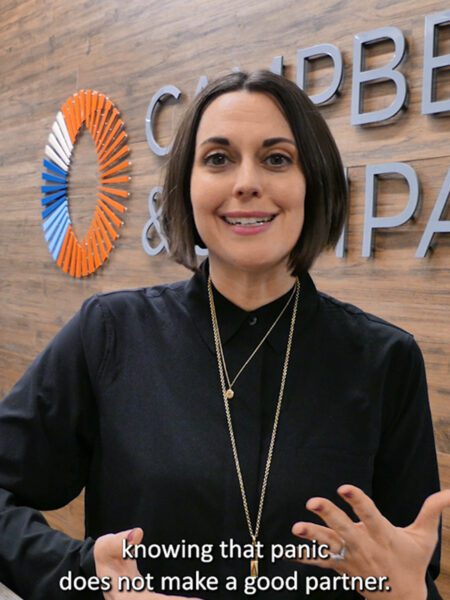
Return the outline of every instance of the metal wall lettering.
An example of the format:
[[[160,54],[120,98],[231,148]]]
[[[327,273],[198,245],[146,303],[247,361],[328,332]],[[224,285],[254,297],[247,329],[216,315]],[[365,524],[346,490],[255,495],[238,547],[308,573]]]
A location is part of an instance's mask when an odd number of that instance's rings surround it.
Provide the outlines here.
[[[159,219],[161,215],[161,208],[158,204],[159,198],[162,191],[162,186],[156,186],[151,189],[148,198],[148,207],[150,218],[145,224],[142,231],[141,239],[144,250],[148,255],[153,256],[157,255],[163,251],[163,250],[168,251],[168,243],[161,226]],[[150,240],[155,238],[156,236],[159,241],[155,245],[150,244]]]
[[[447,200],[450,198],[450,169],[449,169],[428,222],[416,252],[416,258],[424,258],[428,250],[432,245],[434,235],[437,233],[450,233],[450,220],[440,220],[445,208]]]
[[[283,75],[284,69],[284,56],[280,55],[281,56],[275,56],[272,60],[270,71],[275,74],[282,75]]]
[[[165,156],[170,152],[171,144],[164,147],[159,145],[156,140],[154,135],[153,128],[157,111],[168,98],[172,97],[178,100],[182,92],[175,86],[171,85],[166,85],[157,91],[152,98],[149,104],[145,120],[145,131],[148,144],[151,150],[158,156]]]
[[[141,240],[144,251],[151,256],[155,256],[164,251],[169,252],[169,245],[161,224],[160,219],[162,210],[159,201],[163,188],[160,186],[156,186],[151,189],[148,198],[148,208],[150,217],[144,225],[141,236]],[[195,245],[195,251],[198,256],[204,256],[208,255],[207,249]],[[156,245],[150,242],[156,239]]]
[[[324,43],[306,48],[297,50],[297,66],[296,83],[302,90],[306,90],[306,84],[308,65],[312,60],[325,56],[331,57],[333,64],[333,77],[329,88],[318,94],[309,96],[312,102],[317,105],[334,102],[343,83],[343,61],[342,56],[338,48],[331,44]]]
[[[435,101],[437,83],[436,78],[438,69],[446,68],[450,67],[450,54],[437,56],[435,55],[438,50],[438,28],[443,25],[450,26],[450,10],[425,16],[424,45],[423,78],[422,99],[422,114],[437,114],[445,112],[450,112],[450,99]]]
[[[195,91],[194,96],[196,96],[208,85],[209,81],[207,76],[206,75],[202,75],[200,78]]]
[[[195,251],[197,256],[208,256],[209,252],[208,252],[207,248],[201,247],[197,245],[195,245]]]
[[[383,122],[395,116],[402,108],[406,107],[407,95],[407,86],[405,76],[396,69],[405,57],[406,51],[405,39],[401,31],[395,27],[384,27],[355,35],[353,46],[353,71],[351,113],[351,125],[364,125]],[[396,87],[396,96],[390,106],[376,111],[364,112],[363,105],[363,98],[364,86],[385,80],[392,80]],[[390,38],[394,43],[394,56],[385,66],[365,71],[364,49],[366,45],[377,43]]]
[[[374,249],[373,244],[373,230],[381,228],[390,228],[397,227],[403,224],[413,217],[419,205],[420,195],[420,191],[419,182],[415,170],[409,165],[404,163],[390,162],[377,165],[370,165],[366,167],[365,198],[365,211],[362,254],[363,257],[371,257]],[[409,197],[408,202],[405,208],[400,214],[389,217],[375,217],[377,198],[377,177],[393,175],[402,175],[408,183],[409,187]]]
[[[336,244],[335,253],[336,257],[343,258],[347,251],[347,241],[348,225],[347,220],[344,224],[338,243]],[[348,168],[345,166],[344,171],[347,189],[347,193],[349,196],[349,191],[350,183],[348,173]]]

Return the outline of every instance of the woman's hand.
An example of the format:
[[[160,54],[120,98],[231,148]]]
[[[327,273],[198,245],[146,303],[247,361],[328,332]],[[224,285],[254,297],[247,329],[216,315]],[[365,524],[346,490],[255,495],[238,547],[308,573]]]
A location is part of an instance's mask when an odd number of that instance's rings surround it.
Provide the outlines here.
[[[326,523],[328,527],[306,522],[297,522],[292,529],[294,535],[328,545],[333,558],[312,560],[304,558],[296,562],[335,569],[337,573],[363,577],[389,577],[384,586],[385,591],[370,592],[365,590],[359,590],[367,600],[426,600],[427,592],[425,581],[426,571],[438,539],[438,527],[440,515],[445,508],[450,506],[450,490],[445,490],[434,494],[426,499],[415,521],[406,528],[395,527],[379,512],[372,500],[357,487],[350,485],[344,485],[338,488],[338,494],[350,505],[360,521],[356,523],[349,518],[346,513],[325,498],[311,498],[306,505],[307,509],[315,513]]]
[[[130,591],[118,591],[117,583],[119,576],[126,577],[131,580],[136,577],[141,577],[136,561],[128,558],[123,558],[122,553],[123,541],[126,540],[130,544],[140,544],[143,538],[143,531],[140,527],[131,530],[120,532],[116,534],[107,534],[97,539],[94,545],[94,555],[97,578],[109,577],[112,584],[111,591],[103,592],[105,600],[183,600],[181,596],[169,596],[150,591],[146,592]],[[184,600],[198,600],[200,599],[189,599],[185,598]]]

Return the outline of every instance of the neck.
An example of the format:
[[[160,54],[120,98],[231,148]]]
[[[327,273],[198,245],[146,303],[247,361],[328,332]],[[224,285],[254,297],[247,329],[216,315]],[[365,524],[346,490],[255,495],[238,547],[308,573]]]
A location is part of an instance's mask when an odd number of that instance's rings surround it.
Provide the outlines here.
[[[219,265],[210,259],[210,275],[213,284],[218,291],[234,304],[247,311],[254,310],[277,299],[289,291],[297,279],[289,273],[285,264],[269,270],[259,271],[249,271],[233,267]]]

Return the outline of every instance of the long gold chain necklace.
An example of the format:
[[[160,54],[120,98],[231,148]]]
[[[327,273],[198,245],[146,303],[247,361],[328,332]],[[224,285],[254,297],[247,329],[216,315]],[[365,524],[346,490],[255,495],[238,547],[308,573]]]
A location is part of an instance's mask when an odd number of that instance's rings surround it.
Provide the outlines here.
[[[300,283],[297,277],[293,293],[295,292],[295,299],[292,314],[280,387],[269,448],[264,473],[255,527],[253,528],[248,505],[246,492],[239,460],[229,405],[230,397],[227,393],[227,388],[225,384],[225,360],[223,351],[212,289],[212,284],[209,276],[208,281],[208,292],[212,324],[219,375],[223,396],[226,416],[233,456],[240,488],[245,516],[253,548],[253,556],[250,562],[250,575],[258,578],[258,561],[257,542],[260,529],[263,508],[272,458],[283,398],[292,344],[300,293]],[[250,358],[256,353],[255,349]]]

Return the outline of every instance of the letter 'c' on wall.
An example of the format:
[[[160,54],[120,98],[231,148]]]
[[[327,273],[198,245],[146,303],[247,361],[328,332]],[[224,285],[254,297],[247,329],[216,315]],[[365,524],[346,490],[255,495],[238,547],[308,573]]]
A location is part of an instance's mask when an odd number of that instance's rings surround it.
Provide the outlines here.
[[[47,242],[50,253],[57,264],[65,273],[78,278],[87,276],[97,271],[106,261],[113,247],[113,243],[119,236],[117,230],[124,224],[120,216],[126,211],[126,207],[115,198],[127,199],[130,195],[126,188],[131,177],[122,173],[132,165],[128,159],[129,149],[123,122],[117,109],[108,97],[94,90],[81,90],[68,98],[57,115],[46,145],[42,176],[44,183],[41,188],[43,195],[41,200],[44,236]],[[78,136],[84,127],[90,132],[97,152],[99,183],[97,187],[97,202],[88,231],[83,239],[79,240],[74,232],[70,216],[68,192],[68,183],[72,152]]]
[[[171,149],[171,145],[163,147],[158,144],[155,138],[153,129],[157,111],[171,96],[176,100],[180,99],[181,91],[176,86],[168,85],[163,87],[154,94],[149,104],[145,120],[145,129],[147,142],[151,150],[158,156],[163,156],[168,155]],[[199,87],[202,83],[202,80],[199,81]]]

